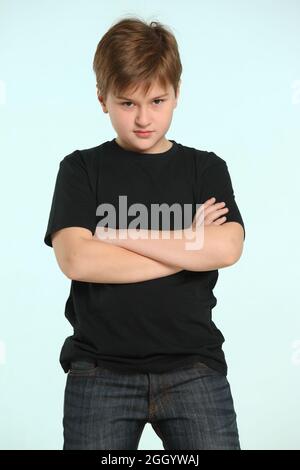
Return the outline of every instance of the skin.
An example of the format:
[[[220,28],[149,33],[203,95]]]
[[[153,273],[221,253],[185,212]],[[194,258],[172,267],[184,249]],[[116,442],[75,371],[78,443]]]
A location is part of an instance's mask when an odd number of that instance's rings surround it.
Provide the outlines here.
[[[173,87],[170,83],[165,90],[158,82],[154,82],[146,96],[140,85],[135,93],[126,92],[121,94],[129,99],[120,99],[110,91],[109,91],[105,102],[103,96],[98,95],[98,99],[104,112],[109,114],[111,123],[117,134],[116,142],[125,149],[141,153],[161,153],[170,149],[173,144],[165,136],[171,124],[174,110],[177,105],[181,81],[178,86],[176,95]],[[149,138],[140,138],[133,131],[140,130],[144,131],[149,130],[153,131]],[[155,100],[154,99],[168,92],[168,95]]]

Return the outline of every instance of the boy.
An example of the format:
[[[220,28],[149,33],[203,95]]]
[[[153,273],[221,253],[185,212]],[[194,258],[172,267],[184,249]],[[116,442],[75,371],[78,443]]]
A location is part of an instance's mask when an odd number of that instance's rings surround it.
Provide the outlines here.
[[[60,269],[71,281],[71,291],[66,303],[65,314],[74,329],[74,334],[65,340],[59,361],[67,375],[64,402],[64,449],[137,449],[143,428],[148,421],[162,441],[165,449],[240,449],[236,418],[222,345],[224,338],[211,319],[211,312],[217,301],[212,292],[218,277],[218,269],[234,264],[241,256],[245,234],[243,221],[236,202],[226,162],[214,153],[188,147],[166,138],[178,97],[182,69],[176,39],[166,27],[157,22],[145,23],[137,18],[126,18],[112,26],[98,43],[93,65],[97,82],[97,95],[104,113],[108,113],[118,137],[90,149],[75,150],[60,162],[45,239],[47,246],[53,246]],[[157,205],[173,210],[174,205],[182,211],[174,220],[160,223],[160,218],[154,215]],[[186,218],[185,207],[192,208],[193,220]],[[159,235],[162,230],[170,238],[153,238],[149,233]],[[135,227],[144,238],[132,237]]]

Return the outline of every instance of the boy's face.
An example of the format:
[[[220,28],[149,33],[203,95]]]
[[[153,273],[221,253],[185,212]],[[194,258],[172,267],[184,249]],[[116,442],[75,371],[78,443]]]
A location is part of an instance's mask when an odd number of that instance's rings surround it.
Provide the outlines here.
[[[147,95],[144,94],[141,87],[136,90],[134,94],[128,92],[123,94],[122,97],[116,96],[109,92],[105,104],[102,96],[97,96],[104,112],[109,114],[112,125],[117,133],[116,141],[119,145],[128,150],[132,150],[141,153],[158,153],[166,151],[171,147],[170,143],[165,136],[170,126],[172,120],[173,112],[177,104],[179,93],[179,84],[176,98],[173,85],[168,85],[166,90],[159,84],[155,82],[149,90]],[[144,131],[151,131],[149,135],[140,135],[135,132],[139,130]],[[166,94],[168,96],[161,96]]]

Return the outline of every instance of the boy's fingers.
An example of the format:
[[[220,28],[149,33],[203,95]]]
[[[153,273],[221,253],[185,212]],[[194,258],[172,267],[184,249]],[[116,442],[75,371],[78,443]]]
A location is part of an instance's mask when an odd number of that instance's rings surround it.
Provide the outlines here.
[[[216,199],[214,197],[209,199],[208,200],[204,202],[206,203],[201,204],[199,208],[197,209],[196,214],[198,214],[202,212],[205,208],[209,207],[209,206],[214,204]]]
[[[202,204],[200,206],[197,210],[194,219],[194,223],[199,219],[200,215],[202,216],[203,211],[207,208],[215,203],[216,199],[217,198],[213,197],[209,199]]]
[[[208,205],[212,204],[216,202],[216,198],[214,197],[213,197],[209,199],[203,204],[207,206]]]

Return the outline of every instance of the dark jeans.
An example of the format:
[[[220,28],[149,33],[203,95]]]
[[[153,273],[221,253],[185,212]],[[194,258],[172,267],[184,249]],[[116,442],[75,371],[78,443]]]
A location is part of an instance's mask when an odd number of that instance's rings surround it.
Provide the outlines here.
[[[97,366],[91,362],[77,361],[72,363],[68,373],[65,391],[63,424],[64,430],[64,449],[125,450],[137,450],[142,431],[146,423],[150,423],[161,440],[165,450],[190,449],[240,450],[240,446],[234,406],[229,383],[225,376],[200,362],[187,367],[180,367],[172,371],[161,373],[128,373],[112,371],[102,366]]]

